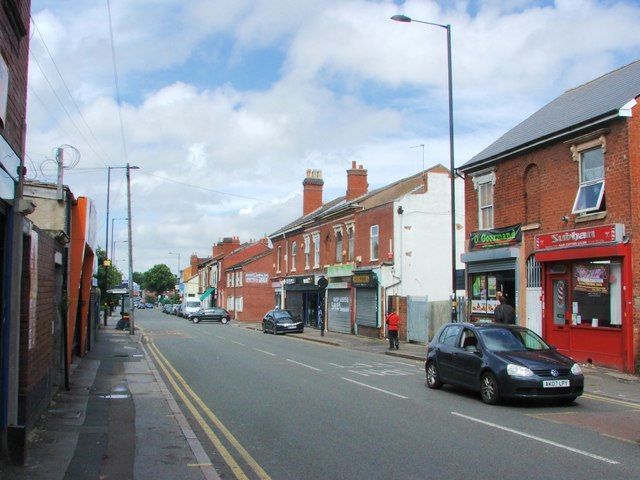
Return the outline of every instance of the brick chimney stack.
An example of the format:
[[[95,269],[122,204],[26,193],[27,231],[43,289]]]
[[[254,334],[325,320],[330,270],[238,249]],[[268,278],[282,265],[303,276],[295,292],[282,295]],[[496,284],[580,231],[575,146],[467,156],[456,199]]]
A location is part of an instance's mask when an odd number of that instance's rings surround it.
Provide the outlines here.
[[[356,168],[356,161],[352,161],[352,165],[351,169],[347,170],[347,184],[346,201],[350,201],[368,193],[367,169],[366,171],[361,164]]]
[[[323,188],[324,182],[322,178],[322,170],[308,169],[307,168],[306,177],[303,182],[303,215],[306,215],[321,207],[323,202],[322,196],[323,194]]]
[[[216,244],[213,245],[212,255],[215,257],[221,254],[228,255],[241,246],[239,237],[235,236],[233,237],[225,237]]]

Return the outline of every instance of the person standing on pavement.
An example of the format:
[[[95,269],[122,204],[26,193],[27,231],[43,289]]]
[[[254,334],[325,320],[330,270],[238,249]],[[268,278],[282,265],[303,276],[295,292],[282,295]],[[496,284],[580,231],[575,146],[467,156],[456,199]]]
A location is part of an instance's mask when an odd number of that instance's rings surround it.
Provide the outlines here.
[[[394,347],[397,351],[399,348],[399,340],[398,336],[399,322],[399,316],[395,311],[391,311],[386,317],[386,321],[388,329],[388,337],[390,346],[389,349],[393,351]]]
[[[516,316],[514,308],[506,302],[506,295],[502,292],[498,292],[497,296],[500,303],[494,310],[494,316],[495,322],[499,323],[508,324],[516,324]]]

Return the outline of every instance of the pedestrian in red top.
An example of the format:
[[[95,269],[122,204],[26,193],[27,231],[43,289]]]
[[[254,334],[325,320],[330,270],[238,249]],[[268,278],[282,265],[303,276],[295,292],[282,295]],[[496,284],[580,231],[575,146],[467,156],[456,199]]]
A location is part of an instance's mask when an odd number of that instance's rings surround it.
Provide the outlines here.
[[[399,340],[398,336],[399,322],[399,315],[393,311],[388,314],[386,318],[386,322],[388,327],[388,337],[390,346],[389,349],[393,351],[394,347],[397,351],[399,348]]]

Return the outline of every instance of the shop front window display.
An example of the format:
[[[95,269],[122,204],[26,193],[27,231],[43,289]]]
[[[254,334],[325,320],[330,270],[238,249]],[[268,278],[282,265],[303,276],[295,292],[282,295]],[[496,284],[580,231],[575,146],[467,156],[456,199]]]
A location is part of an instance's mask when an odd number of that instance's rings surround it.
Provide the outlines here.
[[[620,281],[621,267],[620,263],[605,261],[607,262],[594,262],[576,263],[572,265],[572,295],[571,316],[572,324],[577,326],[621,328],[621,302]]]

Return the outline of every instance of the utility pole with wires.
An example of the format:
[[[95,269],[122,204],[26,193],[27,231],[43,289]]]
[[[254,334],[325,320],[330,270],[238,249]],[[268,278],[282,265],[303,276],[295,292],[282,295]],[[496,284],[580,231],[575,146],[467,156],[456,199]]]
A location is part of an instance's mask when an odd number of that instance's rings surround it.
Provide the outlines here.
[[[58,201],[63,201],[63,172],[65,168],[68,169],[74,168],[79,162],[80,158],[80,153],[78,149],[68,144],[63,144],[55,150],[55,162],[57,166],[57,193],[56,197]],[[64,150],[67,149],[72,150],[75,154],[71,162],[65,166],[64,161]]]

